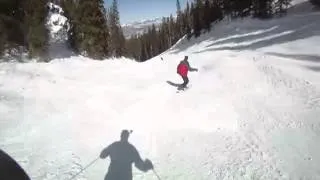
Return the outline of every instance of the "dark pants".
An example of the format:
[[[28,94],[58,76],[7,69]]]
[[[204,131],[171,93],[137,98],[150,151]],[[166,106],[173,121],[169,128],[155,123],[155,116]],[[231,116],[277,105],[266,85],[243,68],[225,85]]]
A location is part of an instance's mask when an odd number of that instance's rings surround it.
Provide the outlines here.
[[[183,81],[184,81],[182,85],[180,86],[183,88],[185,88],[189,82],[189,80],[187,76],[183,77],[185,76],[182,76]]]

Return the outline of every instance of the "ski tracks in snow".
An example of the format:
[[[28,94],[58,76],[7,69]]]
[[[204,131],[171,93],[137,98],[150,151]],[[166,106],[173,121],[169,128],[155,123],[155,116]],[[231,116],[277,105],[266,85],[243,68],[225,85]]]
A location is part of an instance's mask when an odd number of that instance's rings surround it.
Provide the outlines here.
[[[310,152],[307,155],[299,153],[302,149],[306,149],[317,142],[315,139],[308,138],[308,143],[303,144],[304,147],[300,147],[294,142],[289,143],[284,141],[279,142],[278,138],[286,139],[282,133],[288,131],[299,132],[306,128],[310,129],[312,127],[317,126],[317,123],[308,121],[308,115],[310,120],[315,118],[315,111],[319,115],[320,104],[319,101],[319,92],[316,87],[306,80],[298,78],[286,73],[279,67],[269,65],[259,62],[252,62],[251,66],[244,67],[247,72],[251,71],[253,77],[247,77],[247,80],[241,81],[241,75],[237,74],[237,78],[231,78],[225,82],[229,82],[228,87],[233,89],[234,92],[239,92],[234,97],[233,101],[236,110],[239,114],[239,121],[240,135],[245,143],[245,150],[250,152],[249,158],[243,161],[243,165],[248,167],[247,163],[259,168],[255,170],[255,179],[291,179],[292,177],[312,179],[316,177],[308,177],[309,168],[307,164],[312,160],[320,160],[314,150],[306,150]],[[286,156],[280,153],[282,148],[286,148],[290,154]],[[307,166],[300,167],[293,165],[296,161]],[[312,136],[319,137],[319,133],[313,131]],[[319,168],[313,167],[313,170],[320,172]],[[238,79],[241,83],[233,81],[233,79]],[[314,149],[320,149],[318,148],[313,145]]]
[[[237,178],[246,179],[277,179],[282,178],[283,174],[276,164],[274,155],[268,148],[269,143],[268,132],[277,126],[274,115],[268,111],[268,107],[264,107],[263,103],[267,101],[270,96],[272,97],[272,90],[264,80],[264,76],[259,71],[254,63],[243,65],[242,62],[235,62],[231,61],[226,63],[226,66],[230,66],[228,71],[235,72],[227,74],[222,72],[221,78],[224,78],[224,82],[226,82],[226,88],[232,89],[232,93],[230,94],[234,109],[238,114],[238,132],[233,138],[239,139],[236,144],[229,146],[229,152],[236,147],[240,159],[232,169],[237,172],[231,173],[233,176],[224,176],[225,179],[239,179]],[[239,71],[240,68],[248,73],[251,77],[243,76]],[[268,87],[268,91],[264,89]],[[224,178],[220,177],[218,179],[223,179]]]

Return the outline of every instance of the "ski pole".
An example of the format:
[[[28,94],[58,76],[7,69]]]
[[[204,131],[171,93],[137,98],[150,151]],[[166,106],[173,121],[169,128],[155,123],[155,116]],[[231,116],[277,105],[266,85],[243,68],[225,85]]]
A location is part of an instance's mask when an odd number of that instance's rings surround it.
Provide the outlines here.
[[[93,164],[99,159],[99,157],[95,159],[84,168],[79,172],[70,178],[69,180],[72,180],[85,170],[91,166]]]
[[[154,174],[157,176],[158,180],[161,180],[160,176],[159,176],[155,170],[153,169]]]

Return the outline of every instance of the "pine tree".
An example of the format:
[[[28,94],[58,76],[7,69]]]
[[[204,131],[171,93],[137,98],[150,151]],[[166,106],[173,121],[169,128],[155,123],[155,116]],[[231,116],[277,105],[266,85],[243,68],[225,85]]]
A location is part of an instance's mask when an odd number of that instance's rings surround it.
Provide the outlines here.
[[[141,50],[140,57],[140,61],[142,62],[146,60],[147,59],[146,46],[145,41],[144,43],[144,39],[145,38],[141,37],[141,45],[140,52]]]
[[[310,0],[310,2],[314,5],[318,7],[320,7],[320,0]]]
[[[176,29],[175,23],[172,15],[170,15],[168,23],[169,23],[169,47],[170,47],[175,43],[176,39],[176,37],[175,39],[176,35],[175,33],[176,33],[175,29]]]
[[[261,19],[270,18],[272,15],[272,4],[273,0],[253,0],[253,5],[254,17],[261,18]]]
[[[108,57],[109,51],[108,43],[107,42],[109,38],[107,23],[105,15],[105,10],[103,4],[103,0],[83,0],[78,2],[78,6],[77,6],[74,20],[72,24],[75,35],[75,40],[78,51],[82,54],[95,59],[102,59]]]
[[[47,15],[46,1],[32,0],[25,0],[24,2],[24,6],[23,6],[25,14],[24,19],[26,34],[26,39],[27,45],[29,52],[30,57],[41,57],[42,62],[47,60],[47,56],[48,36],[48,31],[46,27],[44,22],[45,22]]]
[[[205,0],[205,4],[203,9],[204,9],[203,15],[204,27],[207,31],[210,31],[211,27],[212,17],[211,18],[210,4],[209,0]]]
[[[133,58],[138,61],[140,60],[140,58],[141,54],[140,56],[141,51],[140,50],[141,46],[139,37],[140,36],[134,35],[132,36],[128,39],[126,41],[126,57]]]
[[[224,14],[228,16],[232,14],[232,1],[234,0],[222,0],[222,6]]]
[[[232,14],[234,18],[237,17],[244,17],[249,15],[251,10],[252,0],[233,0],[231,1],[232,3],[232,13],[234,14]]]
[[[178,0],[176,0],[176,4],[177,12],[176,11],[177,15],[180,15],[182,13],[181,8],[180,1]]]
[[[169,23],[169,18],[163,18],[162,21],[161,27],[163,42],[163,46],[164,50],[168,48],[169,46],[170,48],[171,40],[170,32]]]
[[[116,56],[117,55],[119,57],[124,55],[126,51],[125,46],[125,39],[121,25],[119,25],[119,31],[118,29],[119,33],[118,31],[119,36],[118,34],[119,37],[118,48]]]
[[[176,35],[174,39],[175,39],[175,41],[181,38],[183,33],[183,15],[181,9],[180,1],[178,0],[176,2],[177,11],[176,26],[175,31],[176,31],[175,33]]]
[[[68,32],[68,40],[69,46],[74,52],[79,53],[79,51],[78,46],[79,48],[78,42],[76,38],[77,32],[77,25],[81,23],[78,22],[80,15],[77,16],[77,10],[78,4],[76,1],[70,0],[61,0],[60,2],[61,6],[64,11],[64,15],[69,21],[70,26],[70,30]]]
[[[187,34],[187,38],[190,39],[191,35],[192,19],[191,14],[191,10],[188,2],[187,1],[187,6],[185,12],[185,33]]]
[[[193,17],[193,28],[195,37],[196,37],[200,36],[202,28],[203,28],[202,23],[201,16],[202,2],[201,0],[197,0],[196,3],[195,7],[192,9],[191,10]]]
[[[150,37],[151,53],[152,57],[158,55],[158,47],[159,49],[158,45],[159,47],[158,42],[159,41],[158,38],[156,28],[154,24],[152,24],[152,26],[150,30],[150,35],[149,39]]]
[[[165,52],[166,46],[165,33],[164,29],[164,25],[162,22],[159,28],[158,34],[159,42],[159,53],[163,52],[164,50]]]
[[[103,0],[80,1],[68,0],[60,0],[62,8],[64,9],[65,15],[70,21],[71,28],[69,32],[69,40],[70,46],[78,53],[90,57],[94,59],[102,59],[109,56],[109,48],[108,43],[109,35],[106,17],[105,16],[105,10],[103,4]]]
[[[214,22],[218,20],[222,20],[223,18],[223,10],[221,6],[222,5],[217,4],[219,3],[215,1],[213,3],[212,1],[210,7],[211,17],[210,15],[211,19],[211,22]]]
[[[1,0],[0,3],[0,29],[1,27],[0,34],[0,56],[1,56],[4,50],[7,49],[16,48],[19,46],[23,46],[25,45],[24,36],[25,38],[24,31],[23,23],[24,15],[23,4],[21,0]]]
[[[280,15],[285,14],[287,9],[289,6],[291,2],[291,0],[277,0],[275,3],[275,13],[280,14]]]
[[[119,15],[118,6],[117,0],[113,0],[112,7],[110,8],[109,17],[109,21],[110,33],[111,37],[110,42],[112,54],[112,56],[119,57],[123,55],[125,51],[124,49],[125,41],[122,29],[120,23],[120,19]]]

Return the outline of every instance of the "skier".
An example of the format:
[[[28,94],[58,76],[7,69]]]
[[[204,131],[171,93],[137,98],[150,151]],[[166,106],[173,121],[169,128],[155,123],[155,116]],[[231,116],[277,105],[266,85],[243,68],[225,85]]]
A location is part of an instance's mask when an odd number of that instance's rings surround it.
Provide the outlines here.
[[[121,133],[121,140],[113,143],[107,147],[101,152],[100,157],[100,158],[104,159],[109,156],[110,156],[111,162],[108,171],[107,175],[105,176],[105,180],[132,180],[132,163],[135,163],[135,166],[140,170],[144,172],[146,172],[152,169],[153,169],[153,165],[151,161],[147,158],[144,162],[141,158],[138,152],[134,146],[128,142],[128,140],[130,133],[128,130],[123,130]]]
[[[177,67],[177,72],[182,78],[184,82],[180,85],[178,89],[182,89],[186,88],[187,84],[189,83],[188,72],[189,71],[191,72],[196,71],[197,73],[198,69],[196,68],[192,68],[189,63],[188,60],[188,56],[186,56],[185,55],[184,60],[180,61],[180,62]]]

